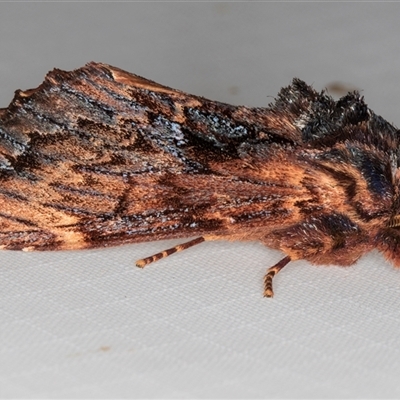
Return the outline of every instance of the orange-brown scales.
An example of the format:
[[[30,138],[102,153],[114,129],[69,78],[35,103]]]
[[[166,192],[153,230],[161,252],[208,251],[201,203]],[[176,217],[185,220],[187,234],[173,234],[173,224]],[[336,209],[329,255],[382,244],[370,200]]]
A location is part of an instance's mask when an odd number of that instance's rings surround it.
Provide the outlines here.
[[[266,108],[251,108],[220,103],[169,88],[105,64],[91,63],[72,72],[52,70],[38,88],[17,92],[9,107],[0,111],[0,248],[20,250],[54,250],[112,246],[126,243],[198,236],[208,240],[258,240],[285,253],[285,261],[269,274],[270,278],[291,260],[306,259],[317,264],[351,265],[366,251],[376,248],[396,265],[400,267],[400,252],[397,248],[400,241],[399,160],[399,135],[397,129],[369,110],[357,92],[350,93],[336,102],[324,93],[318,93],[297,78],[279,93],[275,103]],[[184,248],[139,261],[140,266]],[[272,296],[272,288],[264,294]]]

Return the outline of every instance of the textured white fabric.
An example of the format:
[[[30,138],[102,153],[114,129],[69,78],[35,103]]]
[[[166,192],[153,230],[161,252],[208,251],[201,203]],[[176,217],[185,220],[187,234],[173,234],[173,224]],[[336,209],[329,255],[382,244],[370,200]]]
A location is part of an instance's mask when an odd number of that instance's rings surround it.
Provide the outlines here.
[[[400,271],[394,269],[377,253],[370,253],[352,268],[316,267],[301,261],[289,265],[274,279],[275,299],[262,298],[264,271],[284,256],[257,243],[204,243],[141,270],[134,267],[134,261],[181,242],[169,241],[87,251],[30,253],[1,251],[0,276],[0,397],[199,398],[363,397],[367,398],[400,397]],[[345,4],[341,3],[197,4],[111,4],[0,4],[0,69],[1,105],[8,105],[16,88],[36,87],[50,68],[72,69],[92,60],[107,62],[171,86],[219,100],[263,106],[295,75],[320,89],[332,81],[348,82],[360,88],[373,110],[399,125],[399,4]]]
[[[346,269],[334,267],[318,268],[299,261],[289,266],[275,279],[275,299],[262,299],[262,278],[266,267],[281,257],[279,253],[266,250],[256,243],[206,243],[141,270],[133,268],[133,260],[151,254],[176,242],[169,241],[103,250],[33,254],[5,253],[0,271],[1,288],[1,392],[3,396],[39,396],[154,397],[237,397],[334,396],[388,396],[397,392],[400,367],[398,344],[400,294],[398,272],[385,265],[377,254],[370,255],[355,267]]]

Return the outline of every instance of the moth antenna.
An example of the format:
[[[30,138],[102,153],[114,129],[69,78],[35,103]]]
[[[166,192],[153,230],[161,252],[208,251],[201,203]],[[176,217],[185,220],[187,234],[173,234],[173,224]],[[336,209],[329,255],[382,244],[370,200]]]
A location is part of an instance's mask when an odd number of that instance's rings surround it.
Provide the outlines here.
[[[400,226],[400,215],[396,215],[390,219],[387,225],[390,228],[395,228]]]
[[[275,275],[283,269],[291,260],[292,259],[288,256],[287,256],[281,260],[276,264],[268,269],[266,274],[264,278],[264,297],[273,297],[274,294],[273,289],[272,281]]]
[[[166,257],[177,252],[179,252],[201,243],[205,241],[204,237],[201,237],[194,239],[185,243],[180,244],[169,249],[167,249],[161,252],[151,256],[136,261],[136,266],[140,268],[144,268],[147,265],[151,263]]]

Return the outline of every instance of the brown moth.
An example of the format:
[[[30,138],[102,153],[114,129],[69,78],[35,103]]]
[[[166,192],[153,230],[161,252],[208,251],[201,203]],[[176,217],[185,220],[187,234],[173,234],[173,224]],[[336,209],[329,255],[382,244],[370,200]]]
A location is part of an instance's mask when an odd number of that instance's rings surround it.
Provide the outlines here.
[[[72,72],[52,70],[38,88],[17,92],[9,107],[0,111],[0,247],[13,250],[51,250],[92,248],[163,239],[197,237],[193,240],[137,262],[138,267],[207,240],[257,240],[284,253],[285,257],[266,273],[264,296],[272,297],[272,277],[291,260],[305,259],[315,264],[352,265],[364,252],[377,248],[396,266],[400,266],[399,131],[371,111],[357,92],[350,93],[336,102],[323,92],[318,93],[297,78],[279,93],[275,103],[266,108],[234,106],[183,93],[105,64],[90,63]]]

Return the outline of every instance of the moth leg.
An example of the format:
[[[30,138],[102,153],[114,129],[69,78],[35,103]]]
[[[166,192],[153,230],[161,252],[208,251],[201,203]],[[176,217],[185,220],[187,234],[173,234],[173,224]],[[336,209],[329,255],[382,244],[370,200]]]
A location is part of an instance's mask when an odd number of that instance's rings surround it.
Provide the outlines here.
[[[272,283],[273,277],[291,261],[291,257],[287,256],[281,260],[276,264],[268,269],[266,274],[264,278],[264,297],[273,297],[274,294],[273,289]]]
[[[180,244],[169,249],[167,249],[161,252],[151,256],[136,261],[136,266],[140,268],[144,268],[147,265],[155,261],[159,260],[177,252],[182,251],[193,246],[201,243],[205,241],[204,237],[199,237],[188,242]]]

